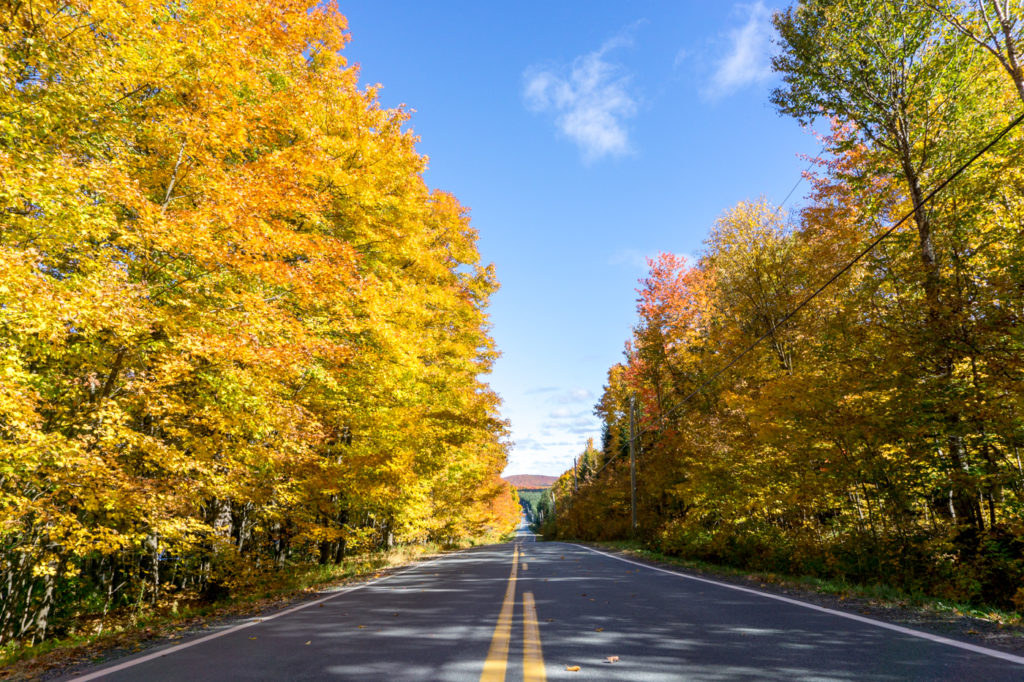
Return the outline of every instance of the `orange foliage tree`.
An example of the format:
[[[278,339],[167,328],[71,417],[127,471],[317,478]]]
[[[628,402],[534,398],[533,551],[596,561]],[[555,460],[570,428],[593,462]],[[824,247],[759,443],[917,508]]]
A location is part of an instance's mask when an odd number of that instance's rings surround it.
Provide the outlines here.
[[[223,0],[168,4],[142,0],[45,2],[4,4],[0,65],[0,556],[0,641],[42,639],[71,612],[153,602],[174,589],[214,592],[243,582],[259,567],[338,561],[347,553],[401,541],[450,540],[515,523],[498,478],[506,458],[498,398],[481,380],[496,356],[485,309],[497,283],[492,267],[481,264],[467,213],[451,195],[428,190],[405,111],[379,107],[374,88],[359,89],[357,70],[343,59],[347,23],[332,4]]]
[[[638,320],[623,363],[612,368],[597,411],[606,423],[603,456],[608,465],[575,489],[561,485],[555,532],[580,537],[624,537],[629,533],[628,400],[634,395],[639,406],[638,521],[640,539],[664,551],[758,569],[887,582],[968,601],[1024,608],[1024,468],[1024,372],[1022,183],[1019,127],[923,208],[912,210],[921,197],[1020,113],[1017,76],[971,37],[993,6],[984,2],[969,12],[966,3],[902,4],[859,1],[850,3],[803,2],[776,17],[784,43],[775,65],[786,83],[774,98],[783,110],[804,119],[827,114],[834,125],[811,181],[809,203],[792,217],[766,202],[741,202],[716,221],[700,258],[693,265],[666,253],[653,261],[639,291]],[[905,214],[910,219],[783,325],[788,313]],[[993,42],[1000,50],[1020,37],[1008,34]],[[762,343],[717,375],[761,336]]]

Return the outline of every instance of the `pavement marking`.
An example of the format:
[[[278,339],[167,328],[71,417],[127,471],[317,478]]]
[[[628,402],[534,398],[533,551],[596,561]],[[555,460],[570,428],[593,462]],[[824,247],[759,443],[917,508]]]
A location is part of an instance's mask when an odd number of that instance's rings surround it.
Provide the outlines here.
[[[523,623],[524,629],[523,676],[524,682],[546,682],[546,677],[534,597],[533,592],[523,592]]]
[[[439,561],[448,555],[444,555],[412,566],[388,575],[357,585],[343,589],[324,598],[302,604],[271,615],[254,618],[249,621],[203,637],[166,648],[110,667],[106,667],[88,674],[71,678],[77,682],[83,682],[101,678],[113,673],[159,658],[172,655],[190,647],[224,636],[261,623],[294,613],[303,609],[319,605],[336,598]]]
[[[511,572],[498,620],[480,679],[481,682],[504,682],[505,676],[513,621],[519,550],[519,544],[515,543],[514,549]]]
[[[928,633],[854,614],[823,607],[783,596],[727,583],[699,577],[646,564],[621,557],[582,545],[566,543],[600,555],[655,571],[686,579],[763,597],[874,626],[918,638],[1011,662],[1020,665],[1024,665],[1024,657]]]

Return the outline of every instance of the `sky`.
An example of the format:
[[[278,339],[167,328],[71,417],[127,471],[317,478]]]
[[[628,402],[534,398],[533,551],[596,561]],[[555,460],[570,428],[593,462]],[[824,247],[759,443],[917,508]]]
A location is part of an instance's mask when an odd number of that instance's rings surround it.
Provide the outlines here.
[[[361,67],[361,84],[381,84],[380,99],[385,107],[404,105],[413,111],[410,127],[420,137],[419,152],[429,157],[426,184],[452,193],[470,210],[484,263],[494,263],[502,289],[490,301],[491,331],[501,354],[488,381],[503,400],[502,416],[510,421],[512,445],[506,474],[561,474],[592,438],[600,445],[600,422],[592,411],[613,364],[620,362],[636,318],[636,290],[647,269],[646,259],[664,251],[698,258],[714,219],[741,200],[783,201],[821,146],[809,131],[777,113],[767,98],[778,82],[769,69],[772,43],[771,13],[786,3],[758,2],[563,0],[504,2],[457,1],[339,0],[340,11],[348,18],[351,37],[344,56]],[[807,187],[802,184],[786,208],[796,206]]]

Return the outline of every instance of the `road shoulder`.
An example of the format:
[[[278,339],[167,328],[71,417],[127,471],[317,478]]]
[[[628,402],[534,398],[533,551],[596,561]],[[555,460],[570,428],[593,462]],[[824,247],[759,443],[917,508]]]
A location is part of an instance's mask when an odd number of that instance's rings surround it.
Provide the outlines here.
[[[851,594],[834,594],[817,590],[807,585],[789,579],[752,573],[739,573],[724,568],[718,572],[706,564],[698,567],[684,561],[653,556],[644,550],[626,549],[611,543],[589,542],[573,542],[616,556],[662,569],[766,592],[830,609],[860,615],[877,620],[1017,655],[1024,655],[1024,625],[1005,624],[968,615],[953,609],[938,609],[928,605],[917,606],[905,601],[895,602]]]

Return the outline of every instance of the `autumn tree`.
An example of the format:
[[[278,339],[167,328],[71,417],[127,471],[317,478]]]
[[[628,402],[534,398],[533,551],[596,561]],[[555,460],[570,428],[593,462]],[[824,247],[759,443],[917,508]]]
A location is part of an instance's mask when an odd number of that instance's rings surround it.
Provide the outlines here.
[[[374,88],[358,88],[358,71],[343,59],[347,24],[333,5],[195,1],[182,6],[84,0],[70,3],[9,3],[2,8],[0,90],[0,373],[0,640],[38,641],[77,612],[145,607],[181,590],[208,596],[246,585],[261,572],[309,562],[338,562],[346,553],[413,541],[451,542],[467,535],[508,530],[518,519],[513,496],[498,478],[506,458],[499,399],[482,380],[496,356],[485,309],[498,284],[492,267],[481,264],[467,210],[450,194],[428,190],[406,111],[380,107]]]

